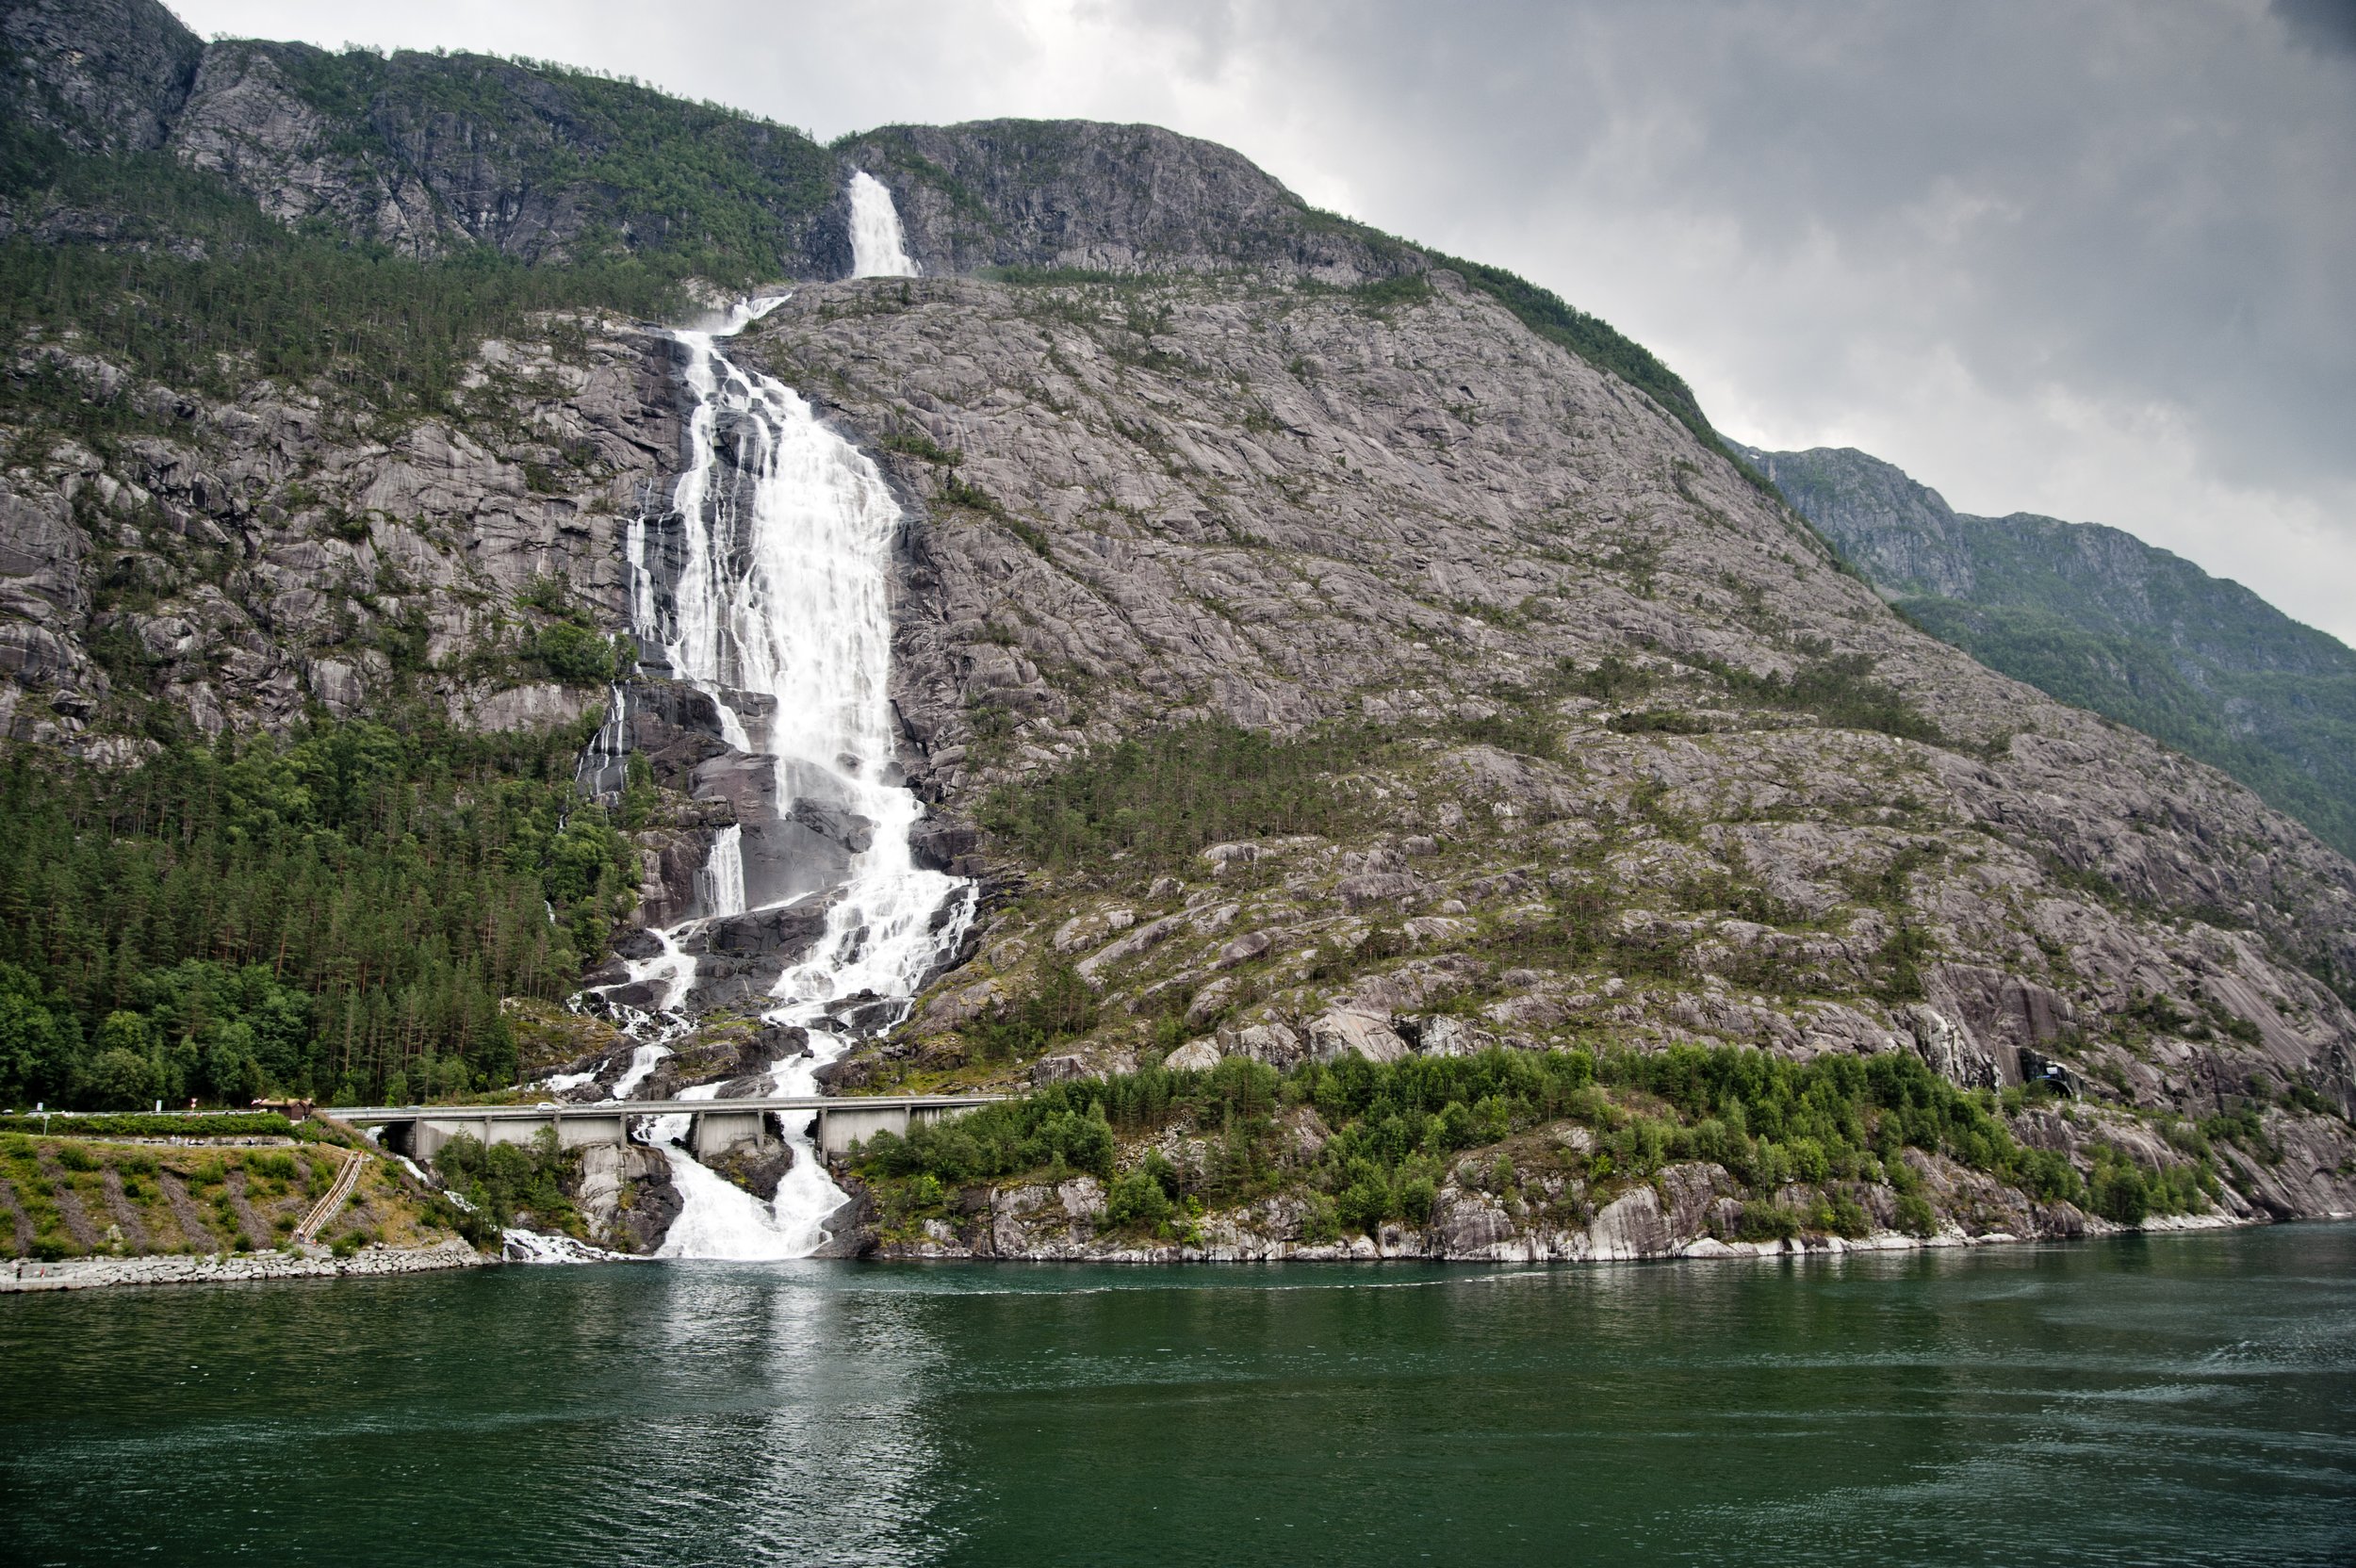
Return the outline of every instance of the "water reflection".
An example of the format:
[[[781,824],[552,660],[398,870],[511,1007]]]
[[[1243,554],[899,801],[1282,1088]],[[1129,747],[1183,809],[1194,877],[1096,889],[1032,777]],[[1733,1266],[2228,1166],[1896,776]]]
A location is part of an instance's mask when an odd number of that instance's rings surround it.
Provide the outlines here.
[[[14,1558],[39,1562],[253,1556],[384,1562],[1225,1562],[1497,1560],[2331,1562],[2356,1560],[2356,1228],[2335,1226],[2152,1242],[1785,1264],[1546,1269],[937,1267],[703,1264],[505,1270],[456,1278],[0,1300],[0,1471]]]

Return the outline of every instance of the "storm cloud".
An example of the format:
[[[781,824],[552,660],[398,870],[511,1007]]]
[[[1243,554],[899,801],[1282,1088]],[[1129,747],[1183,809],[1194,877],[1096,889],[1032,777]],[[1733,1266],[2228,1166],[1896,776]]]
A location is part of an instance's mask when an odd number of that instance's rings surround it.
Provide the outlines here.
[[[2251,585],[2291,612],[2356,641],[2356,2],[1804,4],[1305,4],[1296,0],[1012,0],[969,5],[472,3],[417,0],[398,8],[277,0],[204,0],[177,8],[199,31],[528,54],[628,74],[832,136],[883,122],[1016,115],[1150,120],[1237,147],[1312,200],[1433,246],[1514,268],[1645,342],[1687,376],[1722,429],[1764,446],[1856,445],[1896,462],[1969,511],[2028,510],[2123,527]]]

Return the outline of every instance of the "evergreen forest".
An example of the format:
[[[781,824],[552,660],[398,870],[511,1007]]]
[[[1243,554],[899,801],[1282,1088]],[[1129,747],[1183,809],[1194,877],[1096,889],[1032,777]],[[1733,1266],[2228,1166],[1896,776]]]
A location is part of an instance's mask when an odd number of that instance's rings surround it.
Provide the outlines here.
[[[406,735],[378,724],[316,722],[283,743],[174,740],[138,768],[118,774],[20,752],[0,762],[0,1104],[139,1108],[158,1100],[238,1103],[265,1094],[306,1095],[347,1102],[457,1094],[513,1081],[515,1047],[501,998],[562,999],[635,898],[637,855],[615,824],[575,792],[572,771],[583,733],[482,736],[426,727]]]

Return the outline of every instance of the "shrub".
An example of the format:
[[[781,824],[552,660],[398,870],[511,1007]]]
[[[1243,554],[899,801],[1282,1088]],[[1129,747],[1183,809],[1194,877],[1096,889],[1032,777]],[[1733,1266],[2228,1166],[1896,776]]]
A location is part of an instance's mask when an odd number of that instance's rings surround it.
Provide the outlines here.
[[[1305,1243],[1316,1245],[1338,1240],[1342,1233],[1342,1223],[1337,1208],[1333,1199],[1320,1194],[1312,1196],[1300,1226],[1301,1238]]]
[[[100,1168],[102,1162],[80,1145],[69,1142],[57,1145],[54,1153],[57,1163],[66,1169],[77,1172],[90,1172]]]
[[[558,680],[575,684],[604,684],[613,680],[616,668],[616,648],[611,640],[589,629],[565,621],[546,627],[533,638],[532,655]]]
[[[2093,1174],[2089,1185],[2095,1213],[2125,1227],[2138,1225],[2151,1215],[2152,1204],[2151,1184],[2144,1169],[2127,1155],[2108,1145],[2096,1145]]]
[[[2025,1150],[2016,1168],[2015,1182],[2033,1199],[2047,1203],[2082,1202],[2086,1196],[2083,1183],[2074,1167],[2058,1152],[2047,1150]]]
[[[528,1146],[501,1142],[487,1147],[468,1135],[452,1138],[434,1158],[435,1172],[496,1227],[512,1223],[517,1212],[527,1210],[545,1223],[572,1214],[572,1206],[562,1191],[560,1181],[570,1170],[578,1156],[562,1150],[552,1128],[542,1127]],[[477,1239],[462,1227],[461,1233]]]
[[[1867,1235],[1871,1229],[1870,1217],[1860,1202],[1847,1194],[1833,1194],[1828,1200],[1831,1220],[1825,1228],[1845,1238],[1855,1239]]]
[[[1741,1239],[1752,1242],[1785,1239],[1795,1236],[1802,1231],[1802,1217],[1785,1205],[1774,1202],[1754,1200],[1743,1204],[1738,1222],[1738,1234]]]
[[[1428,1223],[1436,1199],[1436,1187],[1432,1176],[1419,1172],[1405,1179],[1399,1185],[1398,1196],[1398,1207],[1402,1217],[1417,1227]]]
[[[1899,1230],[1917,1238],[1928,1238],[1937,1232],[1937,1217],[1929,1203],[1917,1192],[1904,1192],[1898,1197],[1896,1204],[1896,1223]]]
[[[1115,1227],[1133,1227],[1151,1231],[1159,1229],[1170,1219],[1174,1207],[1169,1195],[1152,1171],[1141,1168],[1119,1177],[1108,1190],[1105,1212],[1108,1223]]]
[[[109,1109],[139,1106],[150,1102],[156,1085],[151,1058],[119,1046],[102,1051],[85,1067],[82,1095],[90,1103]]]
[[[1098,1015],[1095,992],[1069,960],[1059,959],[1050,964],[1023,994],[997,1003],[981,1017],[965,1024],[963,1032],[984,1060],[1023,1059],[1040,1054],[1068,1040],[1084,1035],[1095,1026]]]

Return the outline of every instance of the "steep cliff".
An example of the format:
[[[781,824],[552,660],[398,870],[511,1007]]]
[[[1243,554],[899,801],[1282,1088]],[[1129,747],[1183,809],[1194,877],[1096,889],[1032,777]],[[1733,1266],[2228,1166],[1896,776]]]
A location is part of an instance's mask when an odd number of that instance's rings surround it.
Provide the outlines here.
[[[1077,959],[1134,1051],[1166,1013],[1193,1034],[1265,1021],[1302,1030],[1338,1010],[1388,1019],[1448,1008],[1490,1037],[1765,1040],[1800,1053],[1953,1039],[1963,1075],[2018,1083],[2022,1045],[2050,1051],[2135,1098],[2192,1102],[2251,1077],[2345,1094],[2353,1018],[2327,980],[2348,973],[2356,869],[2222,776],[1998,676],[1914,629],[1830,563],[1822,544],[1647,400],[1530,333],[1490,300],[1440,272],[1421,301],[1198,278],[1164,284],[870,283],[806,292],[763,323],[752,348],[876,436],[926,520],[912,541],[900,639],[910,773],[955,815],[977,816],[1023,888],[971,973],[951,977],[930,1017],[952,1024],[1054,952]],[[1303,796],[1157,827],[1154,815],[1202,807],[1166,778],[1090,776],[1110,745],[1186,719],[1296,733],[1355,726],[1300,775]],[[1198,825],[1240,842],[1186,841]]]
[[[1941,497],[1890,465],[1852,449],[1746,453],[1907,618],[1988,664],[2058,698],[2133,726],[2231,774],[2346,853],[2356,853],[2356,653],[2324,633],[2293,621],[2247,589],[2118,530],[2019,513],[1998,519],[1955,514]]]
[[[622,595],[625,522],[663,509],[682,451],[676,346],[615,303],[676,309],[758,276],[840,277],[844,183],[862,169],[893,189],[925,277],[803,284],[730,350],[800,389],[883,466],[908,514],[895,584],[893,694],[907,776],[936,808],[925,853],[988,884],[983,928],[908,1022],[829,1071],[836,1086],[1052,1083],[1126,1065],[1417,1060],[1759,1047],[1788,1062],[1904,1060],[1966,1121],[2044,1069],[2105,1107],[2043,1144],[2094,1168],[2130,1143],[2165,1177],[2215,1122],[2239,1213],[2347,1210],[2356,1069],[2356,866],[2219,772],[1992,671],[1901,617],[1721,447],[1680,381],[1638,347],[1522,282],[1317,215],[1232,153],[1148,128],[1010,122],[885,130],[822,151],[780,129],[548,68],[221,42],[189,58],[150,7],[86,13],[147,39],[144,110],[50,61],[8,77],[48,137],[11,179],[6,491],[0,509],[0,717],[23,756],[81,760],[51,841],[0,842],[41,874],[44,922],[137,843],[171,918],[125,895],[58,940],[17,919],[6,999],[75,1025],[126,1085],[152,1063],[217,1087],[299,1070],[323,1093],[504,1081],[548,1014],[478,1005],[486,989],[556,1003],[609,935],[646,957],[634,920],[675,918],[735,801],[709,698],[630,667]],[[197,836],[226,865],[266,840],[319,887],[358,863],[390,890],[308,930],[298,906],[225,923],[154,806],[228,796]],[[708,1008],[742,1007],[810,925],[806,907],[704,931]],[[678,1054],[708,1081],[748,1071],[749,1025],[719,1016]],[[619,678],[630,710],[570,785],[546,743],[583,736]],[[627,1041],[579,1039],[582,1093],[635,1071]],[[413,890],[471,854],[490,879],[445,910]],[[306,747],[265,791],[236,770],[292,734]],[[416,923],[346,952],[326,939],[368,914]],[[1936,538],[1906,547],[1925,585],[1962,581]],[[1542,1223],[1593,1236],[1598,1185]],[[254,1022],[206,1013],[234,969]],[[408,792],[379,792],[355,757],[392,760]],[[14,7],[10,40],[66,12]],[[808,824],[847,855],[858,825]]]
[[[0,106],[16,124],[56,135],[78,152],[102,153],[155,151],[164,146],[199,71],[205,45],[155,0],[13,0],[0,14]]]

